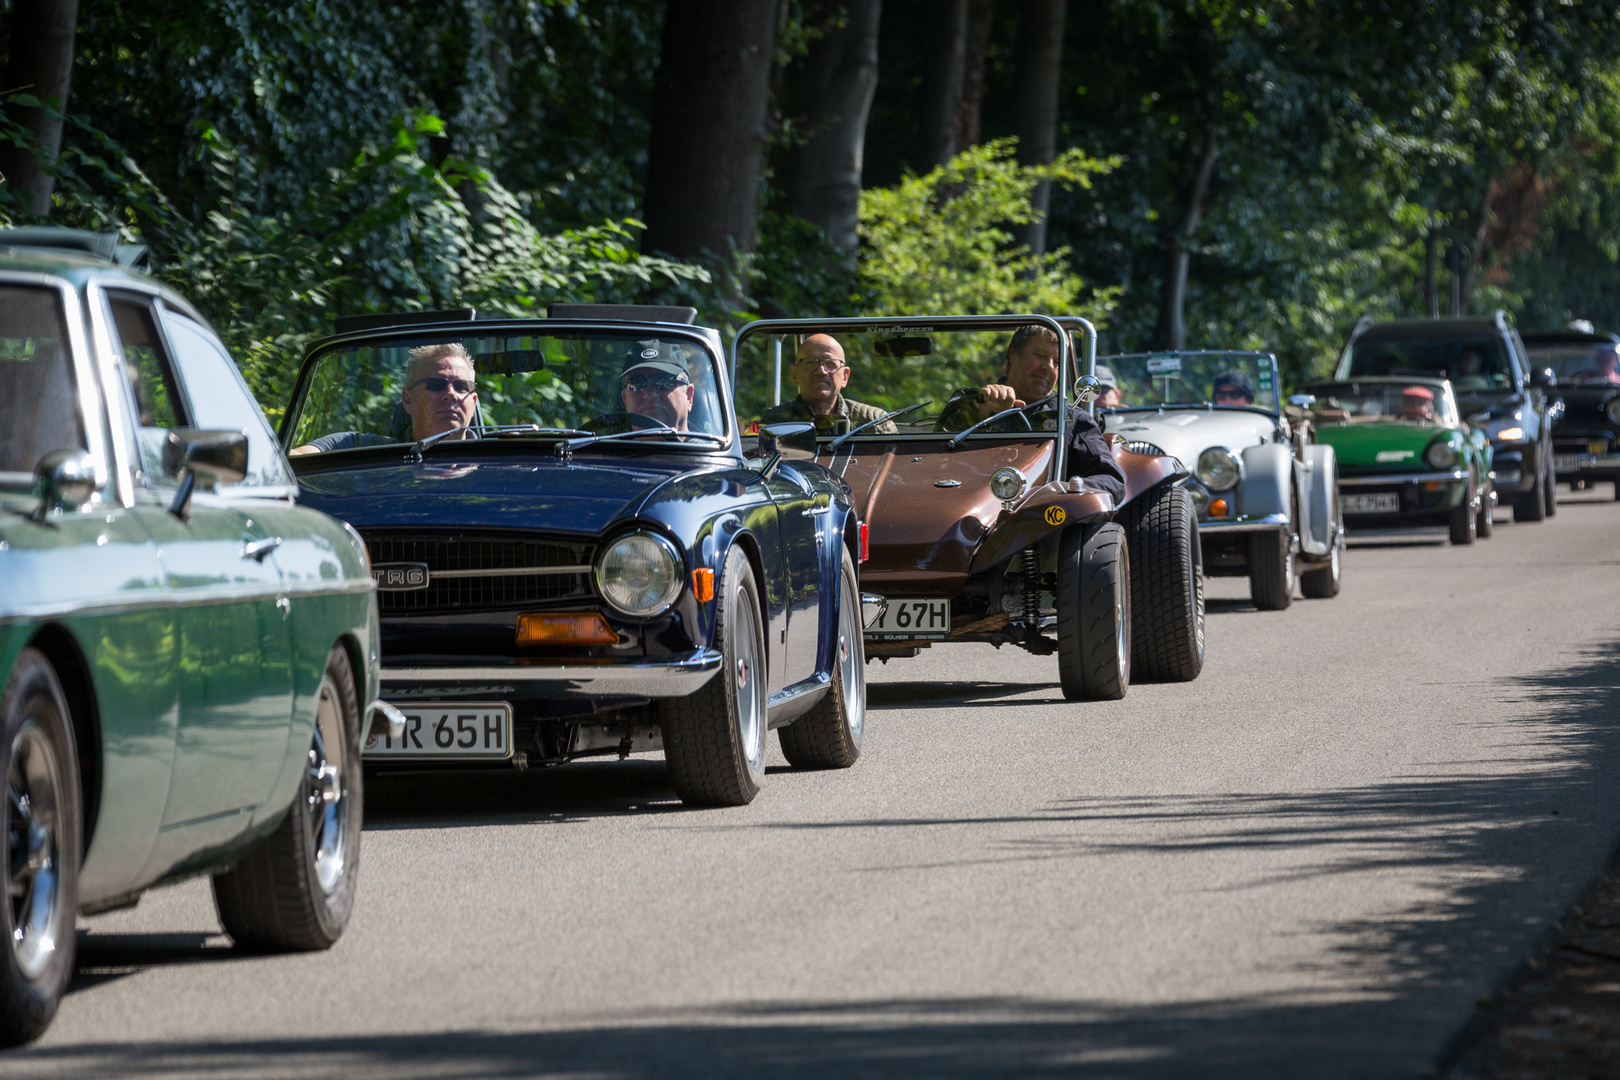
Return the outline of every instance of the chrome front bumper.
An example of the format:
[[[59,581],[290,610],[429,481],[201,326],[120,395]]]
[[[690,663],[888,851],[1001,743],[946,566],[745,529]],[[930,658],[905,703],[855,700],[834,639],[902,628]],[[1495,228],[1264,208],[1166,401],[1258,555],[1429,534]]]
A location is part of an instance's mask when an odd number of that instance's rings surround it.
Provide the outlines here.
[[[1341,475],[1338,482],[1341,488],[1394,485],[1400,484],[1455,481],[1466,481],[1469,473],[1463,469],[1422,473],[1374,474],[1350,477]]]
[[[705,649],[672,659],[579,661],[551,664],[511,662],[503,664],[384,667],[381,672],[384,693],[409,689],[413,684],[426,684],[451,691],[458,682],[482,686],[494,683],[520,683],[527,687],[542,687],[558,693],[595,696],[624,695],[658,698],[687,696],[703,686],[722,669],[723,657],[719,650]]]
[[[1232,518],[1222,518],[1200,517],[1198,525],[1200,532],[1243,532],[1272,530],[1288,526],[1289,520],[1286,514],[1279,513],[1261,516],[1240,516]]]
[[[1561,470],[1556,473],[1560,476],[1576,476],[1588,472],[1609,472],[1620,471],[1620,454],[1593,454],[1583,453],[1576,455],[1559,453],[1555,446],[1554,455],[1555,462],[1558,457],[1579,456],[1576,470]]]

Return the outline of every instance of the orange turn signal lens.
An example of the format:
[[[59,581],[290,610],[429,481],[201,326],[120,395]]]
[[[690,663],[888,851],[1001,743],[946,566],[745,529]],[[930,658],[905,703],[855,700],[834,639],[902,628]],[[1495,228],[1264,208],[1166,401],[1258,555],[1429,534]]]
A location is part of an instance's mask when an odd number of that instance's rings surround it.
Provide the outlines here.
[[[707,568],[698,568],[693,571],[692,582],[695,599],[702,604],[711,601],[714,596],[714,570]]]
[[[579,613],[544,613],[519,615],[517,625],[517,645],[612,645],[618,643],[618,635],[599,612]]]
[[[1227,516],[1229,507],[1226,499],[1216,499],[1209,504],[1209,512],[1212,517],[1223,517]]]

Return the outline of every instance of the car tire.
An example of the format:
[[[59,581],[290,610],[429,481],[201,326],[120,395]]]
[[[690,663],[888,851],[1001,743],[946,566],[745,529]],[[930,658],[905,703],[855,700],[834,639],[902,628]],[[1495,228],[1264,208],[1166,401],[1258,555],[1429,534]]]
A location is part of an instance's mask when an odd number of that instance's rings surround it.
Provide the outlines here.
[[[1544,505],[1545,517],[1550,518],[1556,516],[1558,503],[1558,485],[1556,481],[1556,476],[1549,449],[1543,458],[1548,461],[1547,470],[1548,479],[1544,489]]]
[[[1329,558],[1324,564],[1300,574],[1300,588],[1303,595],[1311,599],[1329,599],[1337,596],[1340,591],[1342,579],[1342,561],[1343,541],[1342,536],[1336,536]]]
[[[741,806],[753,801],[763,783],[767,715],[764,629],[757,585],[746,555],[735,545],[729,553],[717,584],[714,641],[723,658],[721,671],[690,696],[663,701],[660,714],[669,782],[684,803],[694,806]]]
[[[360,741],[360,710],[353,671],[345,648],[336,645],[329,652],[316,701],[316,718],[295,799],[275,831],[229,870],[212,876],[213,892],[221,923],[240,950],[257,953],[307,952],[328,949],[341,937],[352,913],[358,876],[364,796]]]
[[[1271,529],[1251,534],[1249,540],[1248,557],[1251,597],[1256,607],[1261,610],[1283,610],[1290,606],[1295,583],[1296,565],[1291,534],[1281,529]]]
[[[1494,503],[1491,492],[1487,491],[1481,494],[1481,505],[1476,517],[1476,536],[1481,539],[1488,539],[1494,534]]]
[[[1130,661],[1132,678],[1139,682],[1186,682],[1198,677],[1205,657],[1205,594],[1196,511],[1190,494],[1183,487],[1162,487],[1146,493],[1126,505],[1121,516],[1130,551],[1130,579],[1132,626]]]
[[[71,715],[55,670],[42,652],[32,647],[21,650],[0,698],[0,764],[8,786],[4,812],[6,865],[12,886],[22,892],[4,897],[4,943],[0,945],[0,1046],[18,1046],[36,1039],[48,1028],[74,970],[75,928],[82,835],[80,776]]]
[[[1515,499],[1514,504],[1514,522],[1539,522],[1545,519],[1546,513],[1545,483],[1546,479],[1544,467],[1538,469],[1534,485],[1531,491]]]
[[[1469,545],[1475,542],[1477,526],[1477,516],[1471,505],[1471,500],[1465,496],[1465,500],[1450,512],[1448,522],[1450,544],[1455,545]]]
[[[847,549],[842,550],[837,625],[831,669],[831,685],[819,703],[808,712],[777,732],[782,753],[792,767],[803,769],[849,768],[859,758],[864,728],[865,693],[864,672],[865,660],[857,569]]]
[[[1057,623],[1059,672],[1063,695],[1070,700],[1116,700],[1124,697],[1129,687],[1131,664],[1131,583],[1129,547],[1124,528],[1112,522],[1089,528],[1070,528],[1061,535],[1057,573]]]

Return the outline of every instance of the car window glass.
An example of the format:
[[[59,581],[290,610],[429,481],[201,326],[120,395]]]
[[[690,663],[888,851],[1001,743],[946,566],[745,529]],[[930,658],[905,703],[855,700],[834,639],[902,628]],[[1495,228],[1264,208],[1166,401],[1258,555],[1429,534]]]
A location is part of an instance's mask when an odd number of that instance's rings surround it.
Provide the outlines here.
[[[1347,375],[1351,377],[1412,376],[1449,379],[1457,392],[1505,390],[1513,385],[1513,369],[1508,348],[1500,334],[1491,337],[1375,340],[1358,340],[1352,347]]]
[[[87,448],[76,406],[70,347],[59,293],[42,287],[0,285],[0,473],[32,474],[41,456],[55,449]]]
[[[277,443],[262,414],[227,354],[211,333],[190,319],[165,313],[164,324],[192,410],[194,424],[201,428],[245,431],[249,442],[248,474],[240,486],[282,486],[292,482]]]
[[[142,473],[149,486],[159,483],[162,477],[161,454],[168,430],[186,425],[185,399],[181,395],[149,302],[143,298],[112,294],[109,300],[117,342],[137,413],[137,441]]]

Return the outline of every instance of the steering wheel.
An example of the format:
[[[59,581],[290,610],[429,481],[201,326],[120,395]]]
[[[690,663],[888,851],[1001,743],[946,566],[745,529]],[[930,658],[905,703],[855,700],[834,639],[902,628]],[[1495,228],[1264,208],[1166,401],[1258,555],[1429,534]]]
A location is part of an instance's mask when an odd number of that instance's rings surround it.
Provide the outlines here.
[[[628,419],[632,429],[654,429],[672,426],[649,415],[635,412],[627,411],[625,415]]]

